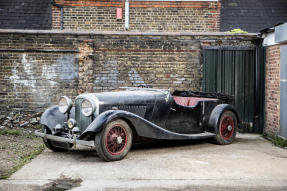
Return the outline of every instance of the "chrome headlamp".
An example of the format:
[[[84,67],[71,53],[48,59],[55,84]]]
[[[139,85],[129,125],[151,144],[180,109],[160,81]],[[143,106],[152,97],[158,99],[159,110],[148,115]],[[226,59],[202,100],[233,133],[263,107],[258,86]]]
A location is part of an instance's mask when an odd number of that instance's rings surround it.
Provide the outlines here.
[[[60,97],[58,105],[59,106],[59,110],[61,113],[65,113],[69,111],[72,107],[73,103],[72,105],[72,100],[65,96],[61,96],[63,97]]]
[[[75,128],[74,127],[76,124],[76,120],[72,118],[71,118],[67,121],[67,125],[69,129]]]
[[[85,115],[87,117],[92,115],[95,110],[95,105],[90,100],[86,99],[82,101],[81,107],[83,115]]]

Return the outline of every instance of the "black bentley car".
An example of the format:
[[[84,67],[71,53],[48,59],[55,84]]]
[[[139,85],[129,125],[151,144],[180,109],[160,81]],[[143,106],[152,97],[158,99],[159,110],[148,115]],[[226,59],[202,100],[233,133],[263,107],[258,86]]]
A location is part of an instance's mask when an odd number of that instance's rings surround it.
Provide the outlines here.
[[[176,91],[171,94],[168,90],[164,90],[147,88],[128,88],[124,91],[96,93],[87,93],[77,96],[73,105],[72,100],[65,96],[61,97],[58,104],[46,110],[41,117],[42,131],[35,131],[36,135],[42,137],[45,144],[48,148],[54,151],[66,151],[76,144],[95,147],[100,157],[106,161],[113,161],[123,159],[129,151],[132,143],[146,138],[176,140],[208,138],[214,138],[218,144],[229,144],[234,141],[240,120],[239,114],[232,105],[232,97],[219,94],[198,93],[189,91]]]

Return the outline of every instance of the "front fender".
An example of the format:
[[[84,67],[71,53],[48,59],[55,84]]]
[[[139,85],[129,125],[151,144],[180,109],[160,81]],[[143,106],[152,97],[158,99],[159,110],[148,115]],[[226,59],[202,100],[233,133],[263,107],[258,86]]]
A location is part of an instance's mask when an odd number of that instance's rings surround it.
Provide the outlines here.
[[[107,111],[106,111],[97,116],[95,120],[89,125],[81,135],[79,138],[82,139],[86,137],[86,135],[90,134],[91,133],[97,133],[101,131],[105,126],[107,123],[111,121],[114,117],[111,117],[117,113],[115,110],[109,110]]]
[[[49,108],[42,114],[40,124],[44,125],[50,129],[52,132],[52,128],[59,124],[63,125],[68,119],[68,114],[64,114],[59,111],[59,109],[58,105],[56,105]],[[75,107],[71,107],[73,108],[70,111],[70,118],[75,118]]]
[[[235,115],[237,119],[238,125],[239,127],[241,124],[241,119],[239,114],[235,108],[235,107],[229,104],[219,104],[221,105],[217,105],[212,111],[210,116],[208,125],[210,129],[214,129],[214,130],[216,134],[218,133],[218,129],[217,128],[220,121],[219,121],[221,116],[225,111],[229,110],[233,112],[234,112]]]

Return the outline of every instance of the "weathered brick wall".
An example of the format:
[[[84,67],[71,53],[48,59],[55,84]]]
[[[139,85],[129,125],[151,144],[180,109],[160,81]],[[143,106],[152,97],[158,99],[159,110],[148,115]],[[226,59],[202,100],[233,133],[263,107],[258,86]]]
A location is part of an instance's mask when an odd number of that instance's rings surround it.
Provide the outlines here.
[[[124,21],[123,19],[117,20],[116,17],[116,7],[82,7],[76,6],[78,7],[65,7],[64,10],[64,29],[71,30],[88,30],[109,31],[122,31],[125,29],[124,26]]]
[[[202,70],[202,47],[207,45],[222,46],[246,46],[253,47],[254,35],[228,35],[221,33],[212,34],[208,33],[139,33],[117,32],[93,32],[86,33],[82,32],[30,31],[0,31],[0,108],[10,107],[10,109],[29,110],[40,110],[56,103],[61,95],[66,95],[73,98],[79,93],[115,90],[122,86],[152,85],[157,88],[184,89],[197,91],[201,90]]]
[[[60,30],[61,28],[61,21],[60,17],[61,13],[60,8],[53,6],[52,7],[52,27],[50,28]]]
[[[77,94],[78,80],[78,64],[77,55],[73,51],[75,42],[63,37],[63,35],[57,36],[58,35],[51,36],[47,34],[37,36],[34,34],[8,34],[0,34],[0,85],[1,93],[0,101],[1,109],[5,109],[7,105],[11,109],[35,109],[49,106],[51,102],[55,102],[58,98],[54,95],[66,94],[70,96],[74,96]],[[62,50],[68,50],[66,52]]]
[[[220,2],[208,1],[190,1],[174,2],[176,1],[153,2],[131,1],[129,11],[129,31],[219,31],[220,10],[221,4]],[[121,31],[125,31],[124,20],[124,13],[125,5],[123,1],[119,0],[107,1],[103,0],[99,1],[79,0],[67,1],[68,0],[56,1],[64,7],[64,29],[71,30]],[[53,7],[53,29],[59,29],[60,21],[59,9]],[[119,20],[116,17],[116,8],[123,8],[123,18]]]
[[[266,54],[266,71],[265,96],[265,130],[267,133],[278,134],[280,126],[280,45],[273,45],[275,46],[271,46],[267,47]]]
[[[135,31],[219,31],[219,22],[217,21],[220,13],[210,13],[213,11],[217,11],[209,8],[130,8],[130,30]]]

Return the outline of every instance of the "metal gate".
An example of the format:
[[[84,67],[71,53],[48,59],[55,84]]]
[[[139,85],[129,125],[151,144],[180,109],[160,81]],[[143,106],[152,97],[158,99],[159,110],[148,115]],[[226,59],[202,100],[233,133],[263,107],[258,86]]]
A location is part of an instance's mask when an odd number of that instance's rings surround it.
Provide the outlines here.
[[[264,63],[264,50],[261,48],[254,49],[232,48],[219,48],[212,47],[203,49],[203,90],[207,92],[215,92],[222,93],[234,96],[235,100],[235,106],[239,112],[244,123],[246,125],[250,127],[252,132],[261,133],[263,132],[264,114],[263,112],[264,108],[264,83],[265,79],[264,70],[265,70]]]

